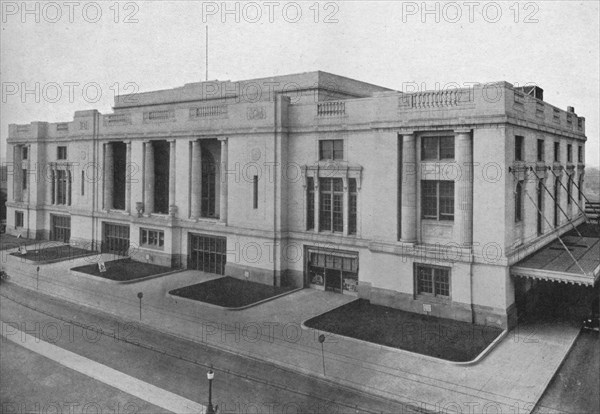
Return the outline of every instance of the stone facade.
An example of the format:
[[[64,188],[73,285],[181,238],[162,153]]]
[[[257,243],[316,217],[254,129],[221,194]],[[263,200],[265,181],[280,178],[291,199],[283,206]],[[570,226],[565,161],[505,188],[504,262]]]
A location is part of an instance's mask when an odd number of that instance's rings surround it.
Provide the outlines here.
[[[57,239],[56,216],[70,216],[70,242],[96,249],[127,253],[137,259],[178,267],[190,267],[266,283],[334,289],[388,306],[467,321],[508,326],[515,320],[514,289],[510,266],[583,220],[576,186],[570,197],[560,185],[560,213],[555,221],[552,196],[544,191],[538,211],[537,180],[531,175],[542,174],[547,183],[580,184],[584,171],[585,120],[571,109],[565,112],[504,82],[459,89],[406,94],[323,72],[313,72],[238,82],[201,82],[170,90],[115,97],[114,113],[104,115],[94,110],[76,112],[72,122],[10,125],[7,156],[9,167],[7,232],[30,237]],[[422,267],[447,276],[430,295],[421,292],[416,276]],[[322,277],[309,278],[310,266],[325,269]],[[517,185],[522,189],[520,214],[515,207]],[[437,159],[425,155],[436,144]],[[330,151],[321,141],[332,141]]]

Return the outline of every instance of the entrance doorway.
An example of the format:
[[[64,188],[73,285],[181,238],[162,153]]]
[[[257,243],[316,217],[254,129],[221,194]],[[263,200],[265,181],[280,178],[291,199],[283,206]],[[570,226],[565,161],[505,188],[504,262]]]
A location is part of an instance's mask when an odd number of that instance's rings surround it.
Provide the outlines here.
[[[318,289],[322,289],[339,293],[343,293],[356,294],[358,283],[358,253],[354,252],[327,251],[309,248],[307,257],[306,270],[309,285]]]
[[[189,233],[188,268],[205,272],[223,275],[225,273],[226,255],[226,238],[216,237]]]
[[[70,242],[71,228],[71,216],[51,215],[51,230],[50,239],[53,241],[58,241],[66,243]]]
[[[112,253],[124,256],[127,256],[129,248],[130,242],[129,226],[109,223],[103,223],[103,240],[101,249],[103,253]]]

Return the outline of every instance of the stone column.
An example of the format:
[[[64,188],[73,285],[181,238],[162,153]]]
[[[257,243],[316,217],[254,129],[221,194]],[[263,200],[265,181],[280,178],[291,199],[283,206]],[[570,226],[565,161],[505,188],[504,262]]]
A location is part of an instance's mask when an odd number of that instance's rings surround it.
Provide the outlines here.
[[[472,133],[470,129],[459,129],[455,131],[456,157],[456,161],[461,173],[459,178],[455,183],[455,224],[456,234],[455,238],[459,245],[465,247],[471,247],[473,240],[473,147]]]
[[[72,178],[71,171],[67,165],[67,169],[65,170],[66,188],[66,202],[69,207],[71,204],[72,181]]]
[[[202,152],[200,140],[197,140],[192,142],[191,190],[191,213],[190,215],[192,219],[199,219],[201,212],[201,196],[202,174]]]
[[[151,141],[146,141],[145,144],[144,178],[144,214],[147,216],[154,212],[154,189],[155,183],[154,160],[154,149]]]
[[[227,223],[228,202],[228,178],[227,174],[228,162],[228,138],[218,138],[221,143],[221,158],[220,181],[220,214],[219,218],[222,223]]]
[[[174,217],[176,214],[176,183],[177,179],[176,172],[176,143],[174,139],[169,141],[170,146],[169,149],[169,211],[170,215]]]
[[[125,194],[125,211],[129,214],[131,214],[131,197],[132,175],[134,171],[132,167],[131,159],[132,157],[132,145],[131,141],[126,141],[126,170],[125,175],[126,173]]]
[[[401,213],[401,241],[414,244],[417,240],[417,171],[416,148],[416,138],[413,132],[403,134],[402,155]]]
[[[107,143],[104,147],[104,209],[108,211],[113,208],[114,177],[114,163],[113,148],[111,143]]]

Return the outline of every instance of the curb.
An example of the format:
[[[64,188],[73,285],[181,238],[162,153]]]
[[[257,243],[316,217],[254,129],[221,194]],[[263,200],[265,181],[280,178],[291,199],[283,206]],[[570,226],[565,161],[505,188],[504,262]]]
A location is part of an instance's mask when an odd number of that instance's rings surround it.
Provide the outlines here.
[[[251,308],[282,297],[299,291],[305,288],[297,288],[292,290],[278,294],[278,295],[263,299],[259,301],[240,307],[226,307],[202,301],[171,294],[170,291],[166,293],[166,297],[169,297],[176,300],[182,300],[185,302],[192,304],[200,304],[208,306],[214,308],[229,311],[239,311]]]
[[[345,339],[353,342],[378,348],[384,350],[412,356],[435,362],[467,367],[477,364],[486,356],[507,336],[509,331],[505,329],[483,350],[473,359],[469,361],[452,361],[445,359],[406,350],[400,348],[392,347],[387,345],[379,344],[344,335],[338,334],[309,327],[305,325],[306,322],[321,315],[317,315],[301,322],[301,328],[308,331],[312,330],[313,331],[326,332],[330,336]]]
[[[69,271],[73,276],[86,278],[90,280],[98,281],[111,284],[120,285],[124,285],[137,283],[150,280],[161,277],[166,276],[173,274],[182,272],[184,270],[179,269],[168,272],[152,275],[147,276],[140,278],[129,280],[121,281],[105,278],[101,276],[92,275],[87,273],[69,269]]]

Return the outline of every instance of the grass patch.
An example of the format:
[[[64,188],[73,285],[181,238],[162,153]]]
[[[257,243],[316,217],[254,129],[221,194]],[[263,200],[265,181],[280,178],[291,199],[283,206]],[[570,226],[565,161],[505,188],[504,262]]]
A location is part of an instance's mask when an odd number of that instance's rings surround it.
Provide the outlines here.
[[[284,287],[272,286],[227,276],[220,278],[176,289],[169,292],[172,295],[199,301],[228,308],[236,308],[248,306],[266,299],[276,296],[294,289],[293,287]]]
[[[116,281],[130,281],[150,276],[157,275],[173,271],[171,268],[154,264],[135,261],[129,258],[105,262],[106,272],[100,272],[97,263],[72,268],[71,270]]]
[[[308,327],[395,348],[456,362],[465,362],[473,360],[495,339],[502,333],[502,329],[494,327],[477,325],[464,322],[418,314],[378,305],[374,305],[364,299],[359,299],[311,319],[304,323]]]
[[[40,240],[22,238],[18,238],[15,236],[7,234],[0,234],[0,250],[7,250],[15,248],[19,248],[21,246],[29,246],[34,244],[44,242]]]
[[[67,245],[61,245],[59,246],[55,246],[43,248],[36,248],[36,246],[31,246],[27,247],[26,253],[22,254],[18,252],[11,253],[11,255],[35,262],[53,262],[69,260],[86,256],[98,254],[96,252]]]

